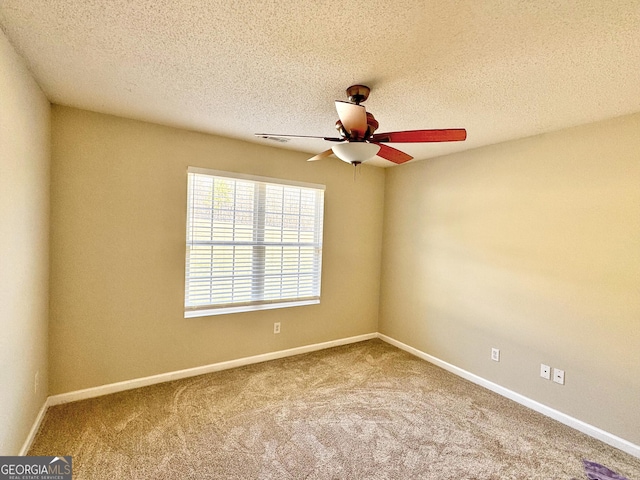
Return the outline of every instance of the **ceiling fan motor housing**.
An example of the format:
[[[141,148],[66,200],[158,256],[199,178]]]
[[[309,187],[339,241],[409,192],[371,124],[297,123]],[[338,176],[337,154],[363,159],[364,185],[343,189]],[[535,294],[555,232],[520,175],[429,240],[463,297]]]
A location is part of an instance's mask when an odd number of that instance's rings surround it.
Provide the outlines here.
[[[378,121],[375,118],[371,113],[367,112],[367,131],[365,137],[366,138],[368,139],[377,129],[379,125]]]
[[[364,138],[357,139],[352,137],[345,129],[341,121],[339,120],[336,121],[335,127],[343,138],[350,140],[366,140],[370,138],[374,133],[377,129],[379,125],[378,121],[375,118],[372,113],[366,112],[367,120],[367,129]]]

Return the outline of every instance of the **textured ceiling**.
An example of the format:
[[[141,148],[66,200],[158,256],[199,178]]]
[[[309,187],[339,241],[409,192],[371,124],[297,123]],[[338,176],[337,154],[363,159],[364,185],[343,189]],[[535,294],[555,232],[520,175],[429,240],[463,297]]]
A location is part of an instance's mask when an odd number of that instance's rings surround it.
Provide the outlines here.
[[[336,136],[334,99],[346,100],[344,90],[353,83],[367,83],[373,90],[365,105],[380,123],[379,132],[409,129],[466,127],[468,141],[445,144],[393,144],[420,160],[430,157],[640,111],[640,0],[546,0],[530,1],[504,0],[460,1],[374,0],[367,2],[324,0],[305,2],[293,0],[0,0],[0,26],[28,65],[51,102],[313,153],[329,148],[322,140],[293,140],[285,144],[252,137],[257,132]],[[377,159],[374,163],[385,167],[392,163]]]

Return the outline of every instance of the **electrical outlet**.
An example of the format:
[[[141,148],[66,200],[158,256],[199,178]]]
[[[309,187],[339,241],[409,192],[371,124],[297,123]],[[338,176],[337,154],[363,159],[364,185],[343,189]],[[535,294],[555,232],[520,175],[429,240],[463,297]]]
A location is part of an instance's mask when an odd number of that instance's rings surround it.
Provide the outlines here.
[[[540,369],[540,376],[548,380],[551,379],[551,367],[547,365],[543,364],[541,364]]]
[[[38,393],[39,383],[39,372],[38,370],[35,374],[34,379],[34,393],[36,394]]]
[[[275,322],[274,324],[273,333],[275,334],[279,334],[280,332],[281,326],[280,322]]]
[[[559,384],[564,385],[565,381],[564,378],[565,374],[564,370],[563,370],[555,368],[553,370],[553,380],[554,382]]]
[[[496,348],[492,348],[491,351],[491,359],[494,361],[499,362],[500,360],[500,350]]]

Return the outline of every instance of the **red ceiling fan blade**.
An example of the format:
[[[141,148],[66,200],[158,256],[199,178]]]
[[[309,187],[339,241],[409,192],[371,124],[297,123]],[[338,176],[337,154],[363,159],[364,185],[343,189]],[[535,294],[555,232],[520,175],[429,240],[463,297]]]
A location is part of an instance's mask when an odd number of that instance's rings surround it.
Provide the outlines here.
[[[308,159],[307,161],[315,161],[323,159],[333,154],[332,148],[327,150],[322,152]]]
[[[371,137],[371,141],[375,142],[406,143],[433,142],[439,142],[462,141],[466,139],[466,129],[432,129],[430,130],[414,130],[394,132],[380,133],[375,134]]]
[[[352,137],[363,138],[367,128],[367,121],[366,110],[364,106],[354,104],[347,102],[339,101],[335,101],[336,109],[340,120],[344,128]]]
[[[261,133],[257,133],[253,135],[255,136],[267,139],[272,138],[278,138],[282,137],[287,138],[313,138],[322,139],[326,141],[339,142],[345,141],[343,138],[333,137],[314,136],[304,135],[275,134]]]
[[[380,146],[380,151],[376,154],[380,157],[390,161],[397,164],[401,164],[413,159],[413,157],[401,151],[387,145],[373,142]]]

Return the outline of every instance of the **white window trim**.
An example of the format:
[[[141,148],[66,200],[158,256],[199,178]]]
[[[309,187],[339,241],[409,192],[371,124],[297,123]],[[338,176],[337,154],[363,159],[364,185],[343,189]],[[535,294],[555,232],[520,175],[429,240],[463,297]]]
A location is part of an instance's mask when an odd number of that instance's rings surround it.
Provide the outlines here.
[[[249,302],[242,304],[213,308],[207,306],[203,307],[185,307],[184,314],[184,318],[193,318],[263,310],[320,304],[320,297],[315,297],[307,299],[302,298],[285,301],[275,300],[271,302],[267,301],[261,301],[257,303]],[[325,191],[325,185],[284,179],[231,172],[189,166],[186,172],[228,178],[236,180],[246,180],[281,185],[315,189]]]
[[[186,310],[184,314],[184,318],[194,318],[208,316],[224,315],[234,313],[250,312],[255,311],[274,309],[320,304],[320,299],[313,299],[311,300],[270,303],[237,306],[211,309],[202,309]]]
[[[295,186],[299,187],[312,188],[325,191],[327,186],[320,184],[310,183],[272,177],[268,177],[232,172],[209,169],[189,166],[187,173],[198,173],[215,176],[231,178],[232,179],[243,179],[258,182],[273,183],[283,185]]]

